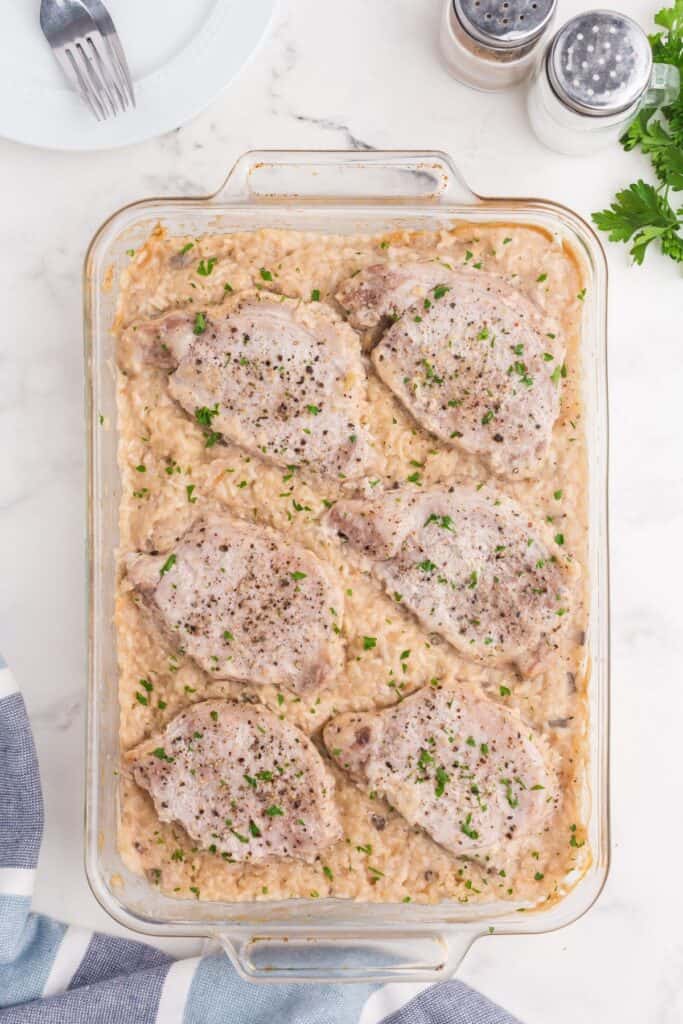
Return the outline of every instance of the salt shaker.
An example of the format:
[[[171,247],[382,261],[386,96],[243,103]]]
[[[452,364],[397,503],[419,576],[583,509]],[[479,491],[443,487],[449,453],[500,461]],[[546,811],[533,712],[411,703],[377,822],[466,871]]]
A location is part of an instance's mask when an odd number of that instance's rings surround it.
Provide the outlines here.
[[[441,26],[440,41],[442,56],[450,73],[464,84],[483,91],[499,91],[522,81],[531,71],[539,45],[546,36],[555,12],[557,0],[447,0]]]
[[[598,10],[580,14],[569,21],[557,32],[537,61],[528,90],[527,107],[531,125],[537,137],[549,148],[566,155],[586,155],[616,142],[644,106],[668,105],[677,97],[680,85],[678,69],[671,65],[653,64],[651,49],[645,33],[633,20],[618,12]]]

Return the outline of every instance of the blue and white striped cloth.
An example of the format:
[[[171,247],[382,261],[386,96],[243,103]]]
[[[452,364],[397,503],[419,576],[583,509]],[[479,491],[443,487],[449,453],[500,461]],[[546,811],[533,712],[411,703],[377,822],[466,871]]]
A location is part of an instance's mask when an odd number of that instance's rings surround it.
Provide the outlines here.
[[[518,1024],[510,1015],[465,985],[455,980],[422,988],[416,995],[414,986],[395,984],[381,987],[365,985],[257,985],[242,981],[224,954],[177,960],[141,942],[113,937],[70,926],[31,912],[31,896],[43,829],[43,809],[38,762],[24,702],[5,663],[0,656],[0,1024],[226,1024],[379,1024]]]

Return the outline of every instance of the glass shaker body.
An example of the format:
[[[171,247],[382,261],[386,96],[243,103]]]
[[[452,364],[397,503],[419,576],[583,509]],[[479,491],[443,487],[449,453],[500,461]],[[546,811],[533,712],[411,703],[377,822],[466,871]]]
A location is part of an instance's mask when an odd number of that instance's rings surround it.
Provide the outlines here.
[[[499,91],[515,85],[524,80],[533,68],[539,46],[547,36],[555,10],[556,0],[446,0],[443,9],[440,30],[440,47],[443,60],[450,74],[465,85],[483,91]]]
[[[653,64],[648,40],[643,31],[631,20],[616,12],[596,11],[580,15],[563,26],[536,60],[527,95],[527,110],[531,126],[538,139],[551,150],[567,155],[588,155],[617,142],[641,109],[674,102],[680,87],[678,70],[671,65]]]

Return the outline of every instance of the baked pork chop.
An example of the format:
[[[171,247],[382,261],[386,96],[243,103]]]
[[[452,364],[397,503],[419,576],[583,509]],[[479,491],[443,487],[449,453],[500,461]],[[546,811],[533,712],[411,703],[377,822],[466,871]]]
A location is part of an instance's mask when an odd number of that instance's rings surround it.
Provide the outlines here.
[[[389,490],[369,500],[355,499],[337,501],[326,520],[359,552],[370,559],[372,571],[396,600],[412,611],[428,630],[441,634],[464,658],[493,665],[514,662],[526,675],[538,670],[555,647],[569,616],[573,565],[558,558],[545,541],[541,530],[518,504],[494,491],[478,491],[462,485],[416,493],[405,489]]]
[[[393,266],[386,264],[369,267],[343,284],[336,298],[349,313],[351,323],[365,330],[376,326],[388,317],[395,321],[383,334],[371,355],[377,374],[419,423],[444,443],[485,458],[495,474],[530,476],[539,468],[546,456],[554,423],[558,415],[562,353],[554,333],[543,324],[540,310],[501,278],[477,270],[449,270],[434,260]]]
[[[135,781],[150,793],[161,822],[177,821],[202,848],[224,853],[229,861],[257,863],[276,858],[292,858],[312,862],[320,851],[342,836],[334,795],[335,782],[315,747],[303,733],[262,706],[221,700],[199,702],[175,717],[162,734],[151,739],[134,756],[131,772]]]
[[[157,320],[134,323],[124,332],[124,346],[139,353],[139,359],[172,369],[167,382],[171,396],[204,427],[208,446],[224,439],[237,444],[249,452],[279,466],[309,466],[321,474],[350,477],[362,475],[371,453],[366,426],[366,377],[357,336],[332,310],[318,302],[308,304],[263,292],[241,293],[223,304],[200,312],[184,310],[172,312]]]
[[[160,555],[134,554],[127,557],[127,576],[169,635],[214,679],[232,679],[255,684],[279,684],[306,695],[321,687],[343,667],[343,645],[338,632],[343,616],[343,593],[332,570],[310,551],[281,537],[273,530],[225,515],[216,515],[196,523],[171,551]]]
[[[380,794],[412,825],[420,826],[439,844],[454,854],[472,855],[539,832],[554,806],[558,785],[541,744],[533,739],[530,729],[516,714],[465,688],[456,690],[422,689],[395,706],[381,711],[343,713],[329,722],[324,729],[324,743],[336,762],[363,788]]]

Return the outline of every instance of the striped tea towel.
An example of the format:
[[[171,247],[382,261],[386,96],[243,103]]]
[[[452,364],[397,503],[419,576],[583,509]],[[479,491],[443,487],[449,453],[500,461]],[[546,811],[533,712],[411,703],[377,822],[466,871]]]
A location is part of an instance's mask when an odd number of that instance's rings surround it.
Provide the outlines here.
[[[29,911],[43,827],[43,810],[38,764],[25,705],[9,671],[0,656],[0,1024],[296,1024],[466,1024],[519,1024],[510,1015],[459,981],[419,987],[408,985],[258,985],[242,981],[223,953],[179,961],[141,942],[107,936],[64,924]]]

